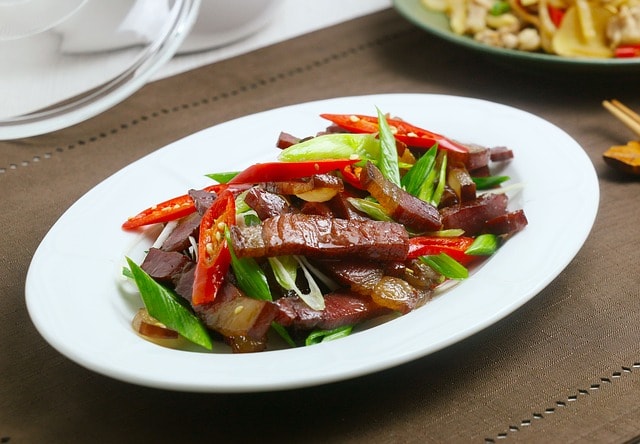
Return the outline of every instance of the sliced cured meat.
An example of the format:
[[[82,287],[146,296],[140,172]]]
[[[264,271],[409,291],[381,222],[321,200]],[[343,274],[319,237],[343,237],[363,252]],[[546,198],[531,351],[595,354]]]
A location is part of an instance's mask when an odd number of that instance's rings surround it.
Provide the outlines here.
[[[408,235],[404,227],[399,223],[368,220],[348,220],[316,215],[294,214],[283,214],[266,220],[259,226],[249,227],[231,227],[232,242],[236,253],[239,257],[275,256],[288,255],[303,255],[311,257],[340,257],[351,256],[367,258],[375,260],[405,260],[408,250]]]

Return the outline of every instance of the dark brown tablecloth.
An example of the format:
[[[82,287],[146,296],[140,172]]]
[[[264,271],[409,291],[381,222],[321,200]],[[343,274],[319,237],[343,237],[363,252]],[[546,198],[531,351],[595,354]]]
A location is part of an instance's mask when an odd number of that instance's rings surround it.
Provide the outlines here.
[[[612,144],[626,143],[633,135],[602,108],[601,100],[614,97],[640,110],[638,75],[551,72],[542,68],[507,66],[433,37],[407,22],[391,9],[147,85],[124,103],[89,121],[49,135],[0,143],[0,228],[0,443],[128,442],[394,442],[628,442],[640,436],[640,305],[639,240],[640,182],[617,173],[604,164],[600,154]],[[31,256],[51,225],[76,199],[117,170],[146,154],[195,131],[243,115],[295,103],[332,97],[386,92],[441,93],[487,99],[530,111],[563,128],[583,146],[596,167],[602,192],[599,213],[590,237],[567,269],[533,300],[497,324],[447,349],[402,366],[365,377],[308,389],[252,394],[202,394],[170,392],[131,385],[93,373],[60,355],[39,336],[28,316],[24,301],[24,282]]]

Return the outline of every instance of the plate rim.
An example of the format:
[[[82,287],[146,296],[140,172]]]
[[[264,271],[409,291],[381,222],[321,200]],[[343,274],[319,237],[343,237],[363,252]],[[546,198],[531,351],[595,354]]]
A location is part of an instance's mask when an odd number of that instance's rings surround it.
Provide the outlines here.
[[[433,353],[479,332],[503,318],[534,297],[564,270],[582,247],[590,232],[596,217],[599,199],[599,190],[595,169],[580,145],[564,131],[546,120],[517,108],[481,99],[440,94],[377,94],[342,97],[311,101],[272,109],[241,117],[209,127],[159,149],[126,166],[94,187],[74,203],[56,222],[45,236],[35,252],[28,271],[25,286],[25,297],[29,314],[37,330],[51,345],[68,358],[98,373],[136,384],[171,390],[203,392],[252,392],[291,389],[328,383],[372,373],[399,365]],[[588,171],[583,172],[591,178],[589,184],[596,189],[591,197],[587,224],[583,227],[573,251],[567,255],[561,267],[545,277],[536,287],[535,292],[527,297],[519,299],[513,304],[504,306],[491,317],[483,319],[477,325],[439,341],[437,345],[428,349],[407,347],[386,360],[378,360],[367,364],[353,363],[346,368],[310,376],[300,375],[288,380],[276,379],[269,381],[235,381],[231,383],[218,383],[206,384],[167,380],[166,373],[142,378],[121,368],[105,368],[104,362],[78,353],[56,336],[37,302],[38,273],[44,253],[69,216],[100,190],[127,175],[166,152],[207,134],[222,131],[247,119],[257,119],[268,113],[285,113],[321,105],[364,101],[372,103],[381,102],[430,100],[436,102],[440,100],[464,103],[473,103],[528,117],[567,137],[574,145],[571,149],[580,148],[583,156],[582,163],[589,166]],[[283,350],[248,355],[232,355],[235,362],[256,361],[275,365],[264,355],[283,356],[293,353],[309,359],[334,359],[336,354],[340,355],[354,341],[353,337],[348,337],[334,343],[320,344],[312,347]],[[140,343],[136,343],[136,348],[150,354],[149,359],[157,360],[160,354],[161,360],[170,355],[178,357],[182,353],[189,353],[194,361],[202,362],[202,357],[212,355],[168,350],[140,339]],[[387,323],[376,327],[375,332],[385,332],[394,326]],[[415,311],[398,319],[416,316]],[[389,110],[401,115],[403,110]],[[437,299],[426,305],[434,304]]]

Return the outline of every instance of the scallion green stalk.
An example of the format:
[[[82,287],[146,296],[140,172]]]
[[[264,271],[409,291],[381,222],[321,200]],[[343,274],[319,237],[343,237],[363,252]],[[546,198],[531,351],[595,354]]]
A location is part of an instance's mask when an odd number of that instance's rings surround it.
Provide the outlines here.
[[[206,174],[205,176],[210,178],[216,181],[221,184],[225,184],[229,182],[232,178],[236,176],[238,173],[237,171],[233,172],[219,172]]]
[[[317,136],[289,147],[281,151],[277,160],[291,162],[300,161],[330,159],[349,159],[358,158],[364,161],[369,160],[377,164],[380,154],[380,142],[374,134],[365,134],[336,133]]]
[[[281,261],[281,257],[271,257],[267,259],[271,265],[277,280],[284,289],[293,291],[311,308],[315,310],[324,310],[325,306],[324,297],[313,276],[308,270],[304,263],[300,259],[295,256],[291,256],[302,270],[308,283],[309,293],[305,293],[296,285],[296,276],[291,269],[291,265],[284,261]]]
[[[272,329],[290,346],[292,347],[296,347],[296,343],[295,342],[291,337],[288,331],[280,324],[274,321],[271,324]]]
[[[436,168],[432,168],[419,190],[417,197],[426,202],[431,202],[435,187],[435,183],[438,172]]]
[[[474,241],[465,252],[466,254],[471,255],[482,255],[486,256],[491,255],[498,249],[499,245],[499,239],[496,235],[492,234],[482,234],[477,236]]]
[[[266,276],[254,258],[247,257],[245,258],[238,258],[234,251],[229,232],[228,227],[225,231],[225,235],[228,244],[231,257],[231,267],[237,280],[238,287],[248,296],[260,300],[271,301],[272,297]]]
[[[150,315],[169,328],[175,331],[188,340],[209,350],[213,349],[213,345],[207,330],[193,312],[186,306],[186,302],[170,290],[158,283],[131,259],[127,257],[129,271],[139,291],[145,306]]]
[[[473,182],[475,183],[478,190],[484,190],[493,188],[497,186],[510,179],[510,176],[489,176],[485,177],[472,177]]]
[[[421,188],[429,175],[434,168],[438,151],[437,146],[433,146],[417,160],[413,167],[406,172],[401,181],[401,185],[406,191],[414,196],[418,196]]]
[[[443,195],[446,183],[447,165],[447,157],[446,152],[447,151],[443,150],[438,153],[438,159],[440,165],[438,179],[435,189],[430,202],[433,206],[437,207],[438,206]]]
[[[468,269],[445,253],[440,253],[439,255],[423,256],[419,257],[421,261],[426,264],[445,277],[451,279],[466,279],[468,276]]]
[[[317,344],[321,342],[325,342],[345,337],[351,334],[353,327],[354,326],[348,325],[339,327],[329,330],[315,330],[311,332],[308,336],[305,341],[306,346]]]
[[[360,198],[348,197],[346,200],[358,210],[366,214],[370,217],[375,220],[382,221],[392,221],[392,218],[386,213],[384,209],[379,203],[366,199]]]
[[[236,219],[240,218],[245,225],[250,226],[258,225],[261,222],[256,212],[245,202],[245,197],[248,192],[248,190],[241,193],[237,196],[235,200],[236,212]]]
[[[293,256],[278,256],[276,257],[269,257],[267,258],[273,272],[276,280],[280,286],[286,290],[293,290],[297,278],[298,262]]]
[[[401,186],[398,156],[395,137],[383,113],[377,107],[378,122],[380,145],[380,154],[378,162],[378,167],[385,178],[398,186]]]

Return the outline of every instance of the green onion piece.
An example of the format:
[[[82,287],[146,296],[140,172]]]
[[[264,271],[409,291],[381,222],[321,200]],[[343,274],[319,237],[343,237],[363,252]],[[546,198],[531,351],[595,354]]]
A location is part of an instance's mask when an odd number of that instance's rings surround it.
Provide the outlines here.
[[[291,337],[288,331],[280,324],[275,321],[271,323],[271,326],[278,334],[288,345],[292,347],[296,347],[296,343],[295,342]]]
[[[510,6],[508,1],[501,0],[497,0],[499,1],[494,2],[490,9],[489,8],[489,13],[494,16],[498,16],[508,12],[510,11]]]
[[[353,327],[354,326],[348,325],[339,327],[329,330],[315,330],[311,332],[304,342],[306,346],[317,344],[321,342],[325,342],[345,337],[351,334]]]
[[[437,231],[428,232],[422,233],[427,236],[446,237],[458,237],[464,235],[464,230],[457,228],[452,228],[454,229],[437,230]]]
[[[445,187],[446,182],[447,166],[447,157],[446,152],[447,151],[443,150],[438,153],[438,158],[440,166],[439,174],[437,184],[435,188],[430,202],[433,206],[437,207],[439,204],[443,194]]]
[[[130,279],[134,279],[134,277],[130,269],[126,267],[123,266],[122,268],[122,272],[123,276],[128,278]]]
[[[279,278],[283,280],[283,288],[294,291],[309,307],[315,310],[324,310],[325,306],[324,297],[315,280],[302,261],[297,256],[291,256],[297,261],[298,265],[302,270],[308,283],[309,289],[309,293],[303,293],[296,284],[294,275],[287,271],[280,257],[271,257],[267,259],[271,265],[275,275],[279,275]]]
[[[252,226],[260,224],[261,222],[256,212],[246,203],[245,198],[249,190],[246,190],[238,195],[235,200],[236,212],[236,217],[242,217],[246,226]]]
[[[313,273],[314,278],[322,283],[329,291],[333,291],[338,290],[341,286],[332,278],[326,274],[321,270],[315,266],[311,264],[305,256],[295,256],[296,260],[300,261],[305,267]]]
[[[249,190],[247,190],[237,195],[235,200],[236,214],[245,213],[253,210],[252,209],[245,201],[245,198]]]
[[[392,221],[392,218],[388,215],[380,204],[376,202],[367,199],[359,198],[348,197],[346,200],[358,210],[366,214],[370,217],[375,220],[382,221]]]
[[[435,186],[436,176],[437,178],[438,172],[434,167],[429,173],[427,177],[422,185],[417,197],[426,202],[430,202],[432,198]]]
[[[499,245],[499,240],[497,236],[493,234],[480,234],[474,241],[465,252],[466,254],[471,255],[482,255],[486,256],[491,255],[498,249]]]
[[[414,165],[413,163],[410,163],[399,161],[398,165],[400,170],[404,170],[407,171],[411,169]],[[402,183],[402,180],[401,181]]]
[[[476,185],[477,190],[484,190],[493,188],[510,179],[510,176],[489,176],[485,177],[473,177],[472,179]]]
[[[231,267],[237,280],[238,287],[250,297],[261,300],[271,301],[272,297],[266,276],[254,258],[247,257],[245,258],[237,258],[231,241],[229,229],[225,228],[225,233],[231,257]]]
[[[468,277],[468,269],[445,253],[440,253],[439,255],[421,256],[420,260],[445,277],[452,279],[464,279]]]
[[[319,310],[325,310],[325,305],[324,296],[321,291],[314,278],[304,263],[296,257],[308,283],[309,293],[302,293],[302,291],[296,288],[294,290],[299,297],[305,301],[312,309]]]
[[[211,173],[204,175],[216,181],[221,184],[225,184],[227,183],[234,177],[238,174],[237,170],[236,172],[225,172]]]
[[[276,257],[269,257],[267,258],[270,264],[274,274],[274,276],[279,285],[286,290],[292,290],[296,287],[295,283],[297,278],[298,262],[293,256],[280,256]]]
[[[364,160],[369,160],[377,163],[380,153],[380,142],[374,134],[335,133],[317,136],[289,147],[281,151],[277,160],[292,162],[310,160],[335,159],[349,159],[358,158]]]
[[[207,330],[199,320],[186,305],[181,298],[168,289],[158,283],[133,261],[127,257],[129,269],[138,288],[145,306],[150,315],[162,323],[170,329],[174,330],[188,340],[209,350],[213,349],[213,345]]]
[[[398,155],[395,137],[383,113],[377,108],[380,145],[380,155],[378,165],[379,168],[385,178],[398,186],[401,186],[398,159]]]
[[[414,165],[403,177],[401,181],[401,185],[406,191],[414,196],[418,196],[421,188],[427,177],[434,167],[438,150],[437,145],[435,145],[431,148],[418,159]]]
[[[254,226],[258,225],[262,222],[261,221],[255,212],[247,212],[242,215],[244,219],[244,222],[246,226]]]

